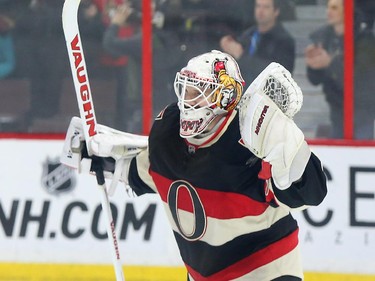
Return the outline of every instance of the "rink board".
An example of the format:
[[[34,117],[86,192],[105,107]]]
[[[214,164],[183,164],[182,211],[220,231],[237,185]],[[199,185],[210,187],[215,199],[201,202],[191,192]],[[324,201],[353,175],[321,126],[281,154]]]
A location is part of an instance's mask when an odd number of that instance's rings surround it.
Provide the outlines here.
[[[75,281],[79,280],[86,281],[114,281],[114,276],[113,267],[109,265],[65,265],[35,264],[31,265],[25,264],[0,264],[0,280],[9,280],[38,281],[42,280],[55,281]],[[150,266],[146,267],[138,266],[124,266],[123,268],[125,277],[127,281],[186,281],[186,271],[184,267],[154,267]],[[305,281],[375,281],[375,276],[371,275],[320,273],[305,272]]]
[[[0,280],[114,280],[114,275],[111,260],[110,249],[101,212],[100,197],[94,177],[87,175],[80,175],[59,165],[58,158],[63,144],[62,140],[44,140],[0,139],[0,154],[3,158],[0,179]],[[328,179],[329,194],[322,205],[294,214],[300,224],[300,236],[302,256],[307,280],[375,280],[375,161],[375,147],[327,146],[315,146],[311,148],[322,159]],[[185,280],[186,273],[161,204],[157,195],[143,196],[139,198],[128,197],[123,188],[118,188],[114,197],[110,198],[117,222],[116,229],[126,280]]]

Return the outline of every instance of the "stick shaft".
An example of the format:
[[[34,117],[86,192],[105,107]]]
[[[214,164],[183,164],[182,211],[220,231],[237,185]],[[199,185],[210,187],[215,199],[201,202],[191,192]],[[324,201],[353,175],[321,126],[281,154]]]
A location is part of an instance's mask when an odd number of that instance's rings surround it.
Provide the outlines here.
[[[91,91],[80,35],[78,23],[78,9],[80,4],[80,0],[65,0],[62,16],[63,26],[64,32],[74,84],[78,104],[81,118],[83,123],[83,127],[86,143],[97,133],[97,125],[93,101],[92,98]],[[101,171],[101,175],[97,174],[98,185],[101,195],[101,203],[103,212],[105,216],[107,233],[111,246],[111,252],[117,281],[125,281],[120,256],[113,217],[112,214],[105,184],[104,178]]]

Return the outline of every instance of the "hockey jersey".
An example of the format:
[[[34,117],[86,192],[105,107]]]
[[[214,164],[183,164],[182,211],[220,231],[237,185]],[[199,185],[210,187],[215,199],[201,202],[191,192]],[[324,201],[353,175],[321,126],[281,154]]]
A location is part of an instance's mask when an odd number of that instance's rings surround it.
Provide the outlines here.
[[[302,179],[287,189],[282,191],[272,187],[272,180],[258,175],[264,173],[262,160],[255,157],[247,148],[242,145],[239,127],[238,115],[236,111],[231,112],[215,136],[200,146],[193,145],[179,136],[179,111],[177,105],[171,105],[164,110],[155,121],[149,137],[149,149],[133,160],[130,167],[129,182],[134,191],[139,195],[150,192],[157,192],[162,200],[183,260],[188,271],[190,280],[247,280],[268,281],[280,276],[287,275],[302,277],[302,270],[299,263],[298,242],[298,225],[290,213],[290,208],[298,208],[319,204],[326,195],[326,180],[319,159],[312,153]]]

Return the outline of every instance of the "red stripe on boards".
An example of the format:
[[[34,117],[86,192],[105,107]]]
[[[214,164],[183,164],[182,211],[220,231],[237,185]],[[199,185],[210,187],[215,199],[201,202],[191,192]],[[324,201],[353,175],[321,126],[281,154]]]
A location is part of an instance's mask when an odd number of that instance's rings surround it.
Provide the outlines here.
[[[23,133],[3,132],[1,133],[0,134],[0,139],[11,139],[30,140],[64,140],[65,136],[65,133]]]

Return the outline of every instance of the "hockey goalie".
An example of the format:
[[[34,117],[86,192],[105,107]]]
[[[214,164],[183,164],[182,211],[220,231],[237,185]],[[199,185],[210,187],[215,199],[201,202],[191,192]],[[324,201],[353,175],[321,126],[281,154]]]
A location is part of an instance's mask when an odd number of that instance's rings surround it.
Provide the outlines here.
[[[291,210],[302,209],[320,204],[327,194],[326,181],[320,160],[310,149],[302,133],[293,120],[293,116],[300,110],[302,103],[302,92],[286,69],[277,63],[271,63],[244,92],[244,83],[237,62],[229,55],[216,50],[192,58],[176,75],[174,85],[178,103],[169,105],[157,116],[148,137],[125,133],[100,125],[97,134],[85,143],[80,118],[73,118],[67,133],[61,161],[84,172],[95,173],[99,162],[106,177],[130,187],[135,194],[158,193],[163,204],[187,271],[188,280],[202,281],[207,280],[217,281],[240,280],[269,281],[292,281],[303,280],[303,269],[301,264],[298,237],[298,224],[291,214]]]

